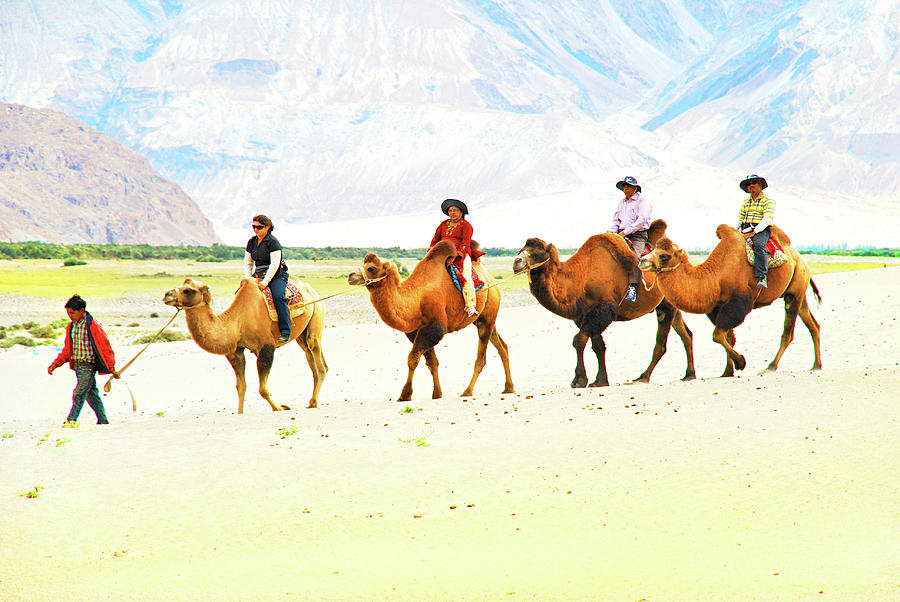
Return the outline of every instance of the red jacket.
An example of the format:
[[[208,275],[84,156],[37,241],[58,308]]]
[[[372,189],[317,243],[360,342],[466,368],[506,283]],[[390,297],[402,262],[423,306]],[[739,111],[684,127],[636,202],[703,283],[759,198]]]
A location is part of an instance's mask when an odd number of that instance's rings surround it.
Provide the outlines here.
[[[445,239],[454,243],[457,249],[458,257],[452,262],[462,269],[463,261],[468,254],[474,260],[485,254],[483,251],[471,249],[471,241],[473,233],[473,228],[469,222],[464,219],[448,233],[449,227],[449,220],[442,221],[436,229],[434,236],[429,246],[433,246],[438,242]]]
[[[95,357],[94,366],[97,372],[101,374],[111,374],[115,369],[115,357],[110,343],[100,324],[94,320],[90,313],[86,312],[85,317],[87,321],[87,331]],[[67,327],[64,345],[63,349],[51,365],[54,369],[69,361],[70,369],[75,369],[72,359],[73,347],[71,336],[72,322]]]

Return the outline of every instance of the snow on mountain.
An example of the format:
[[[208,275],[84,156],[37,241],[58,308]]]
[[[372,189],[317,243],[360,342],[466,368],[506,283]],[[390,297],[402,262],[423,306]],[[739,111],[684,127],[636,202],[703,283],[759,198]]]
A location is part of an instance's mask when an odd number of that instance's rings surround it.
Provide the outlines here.
[[[0,16],[0,37],[7,51],[0,65],[2,100],[65,111],[148,157],[156,169],[185,188],[229,243],[245,241],[250,216],[263,211],[275,220],[286,244],[422,246],[440,216],[437,206],[443,197],[465,198],[486,246],[518,246],[529,236],[540,236],[563,246],[576,246],[589,234],[605,229],[618,194],[612,185],[626,173],[638,177],[676,241],[680,230],[684,246],[710,246],[714,225],[731,220],[742,195],[735,183],[751,171],[765,174],[779,203],[777,219],[799,244],[900,245],[896,199],[900,183],[900,126],[898,114],[900,7],[894,0],[572,0],[563,4],[532,0],[321,0],[299,3],[288,0],[108,1],[5,0]],[[396,242],[376,240],[386,231]]]

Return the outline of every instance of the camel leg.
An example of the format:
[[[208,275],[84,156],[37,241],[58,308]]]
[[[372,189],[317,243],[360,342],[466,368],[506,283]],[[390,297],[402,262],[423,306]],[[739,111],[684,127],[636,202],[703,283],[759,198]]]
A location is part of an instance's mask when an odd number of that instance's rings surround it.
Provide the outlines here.
[[[495,327],[492,331],[490,339],[491,342],[497,350],[502,362],[505,374],[505,384],[503,393],[510,394],[515,392],[510,369],[509,362],[508,347],[504,340],[501,338]]]
[[[317,398],[328,369],[321,346],[321,333],[314,334],[310,332],[310,327],[308,325],[302,334],[296,338],[298,345],[302,348],[304,352],[313,377],[313,389],[311,397],[309,401],[308,408],[317,408]]]
[[[246,390],[245,369],[246,362],[243,347],[237,347],[234,352],[226,355],[227,358],[232,367],[236,377],[236,386],[238,397],[238,414],[242,414]]]
[[[784,295],[785,311],[783,331],[780,342],[780,345],[775,357],[764,371],[776,371],[781,358],[789,345],[793,341],[795,324],[799,308],[799,304],[794,296],[790,294]]]
[[[259,387],[258,392],[269,404],[273,411],[284,410],[291,409],[287,406],[283,405],[279,406],[275,404],[270,395],[267,385],[267,380],[273,364],[275,348],[271,346],[264,346],[257,355],[257,369],[259,381]]]
[[[424,355],[427,366],[432,376],[433,386],[432,399],[438,399],[442,398],[442,391],[439,379],[438,372],[439,362],[434,348],[424,350],[423,356]]]
[[[573,388],[582,388],[587,386],[587,379],[583,356],[584,350],[587,343],[588,337],[583,331],[579,330],[573,339],[572,344],[576,351],[576,362],[575,377],[570,386]]]
[[[803,300],[800,305],[799,316],[809,331],[814,347],[814,363],[811,370],[821,370],[822,366],[820,350],[820,326],[814,317],[804,296]]]
[[[601,333],[599,333],[591,336],[592,349],[596,356],[598,363],[598,370],[596,378],[594,382],[590,383],[589,387],[607,386],[609,385],[605,361],[606,346]]]
[[[664,299],[656,309],[658,324],[656,339],[651,362],[644,372],[634,382],[640,382],[649,383],[651,374],[660,360],[666,352],[668,335],[673,326],[681,339],[686,351],[687,361],[687,369],[683,380],[691,380],[695,378],[693,361],[692,334],[684,322],[681,312],[668,303]]]
[[[716,327],[713,333],[713,341],[723,346],[729,358],[729,362],[726,368],[726,374],[722,376],[733,376],[733,370],[731,374],[727,374],[731,368],[731,364],[733,361],[733,368],[737,370],[743,370],[746,365],[746,361],[743,355],[739,354],[733,347],[733,342],[735,338],[732,330],[726,330]]]
[[[672,327],[679,336],[685,349],[687,365],[685,375],[681,380],[686,381],[696,379],[692,341],[693,337],[692,333],[684,321],[683,313],[676,308],[672,323]]]
[[[493,324],[489,324],[483,320],[476,320],[475,325],[478,332],[478,342],[475,362],[472,376],[467,387],[461,395],[463,397],[472,396],[474,385],[486,362],[486,348],[487,344],[490,339],[493,328]]]
[[[405,335],[413,342],[413,347],[408,356],[407,362],[408,370],[407,380],[402,389],[398,402],[411,400],[413,375],[423,353],[429,350],[433,350],[434,346],[441,340],[445,332],[444,327],[438,323],[433,323]],[[433,399],[441,398],[442,394],[438,379],[436,355],[432,354],[434,365],[432,372],[434,385],[433,392]]]

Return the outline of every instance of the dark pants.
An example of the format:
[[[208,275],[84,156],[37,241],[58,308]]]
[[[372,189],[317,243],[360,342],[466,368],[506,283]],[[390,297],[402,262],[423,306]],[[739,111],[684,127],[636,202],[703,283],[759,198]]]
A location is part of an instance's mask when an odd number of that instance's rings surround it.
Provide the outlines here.
[[[765,248],[771,235],[770,227],[767,227],[759,233],[754,234],[751,238],[753,244],[754,256],[754,277],[758,280],[766,277],[768,266],[767,264],[768,260]]]
[[[77,381],[76,387],[73,392],[73,402],[66,421],[77,421],[85,401],[86,401],[96,414],[98,424],[108,424],[108,420],[106,415],[104,406],[100,397],[95,378],[96,373],[94,367],[89,365],[76,365],[75,370]]]
[[[290,336],[291,332],[291,326],[288,306],[285,297],[285,292],[288,281],[288,276],[287,272],[282,270],[281,274],[274,277],[270,282],[268,286],[271,292],[278,320],[279,333],[285,336]]]
[[[645,250],[645,245],[649,244],[648,234],[646,230],[642,231],[637,231],[625,237],[626,242],[630,245],[636,254],[639,262]],[[635,268],[629,275],[629,284],[637,284],[642,282],[642,272],[639,268]]]

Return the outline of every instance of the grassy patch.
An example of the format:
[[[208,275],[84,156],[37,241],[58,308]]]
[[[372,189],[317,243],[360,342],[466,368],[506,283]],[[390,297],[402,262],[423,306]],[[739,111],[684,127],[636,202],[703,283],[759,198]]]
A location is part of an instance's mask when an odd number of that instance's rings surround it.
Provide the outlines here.
[[[166,330],[159,334],[155,341],[160,342],[171,342],[188,340],[192,339],[189,333],[178,331]],[[148,334],[138,338],[133,341],[134,344],[147,344],[154,340],[155,333],[153,334]]]
[[[284,437],[296,434],[297,431],[295,427],[291,426],[279,429],[278,433]]]

